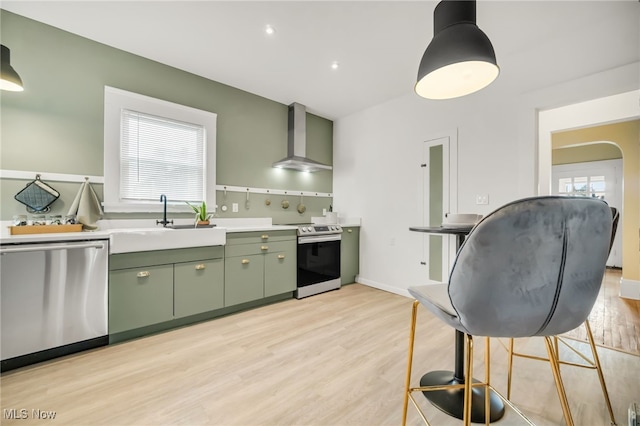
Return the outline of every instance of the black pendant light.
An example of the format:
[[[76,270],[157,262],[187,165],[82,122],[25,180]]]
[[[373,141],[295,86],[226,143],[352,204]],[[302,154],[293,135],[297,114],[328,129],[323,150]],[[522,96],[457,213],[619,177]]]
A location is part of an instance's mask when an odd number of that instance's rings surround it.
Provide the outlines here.
[[[448,99],[463,96],[477,91],[489,85],[498,76],[499,71],[493,47],[488,37],[476,24],[476,0],[443,0],[436,7],[434,11],[434,37],[424,53],[419,67],[417,83],[415,87],[416,94],[429,99]]]
[[[0,71],[0,90],[15,91],[24,91],[21,79],[10,63],[10,49],[3,45],[0,45],[0,60],[1,64]]]

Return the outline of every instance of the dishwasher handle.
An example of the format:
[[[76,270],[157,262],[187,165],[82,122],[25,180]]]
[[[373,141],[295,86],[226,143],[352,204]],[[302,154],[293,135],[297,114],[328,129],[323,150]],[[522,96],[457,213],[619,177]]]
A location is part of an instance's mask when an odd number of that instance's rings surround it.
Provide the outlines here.
[[[79,243],[57,244],[48,244],[26,245],[21,245],[13,247],[0,247],[0,254],[25,252],[42,251],[64,250],[73,249],[84,249],[89,248],[104,249],[107,243],[95,243]]]

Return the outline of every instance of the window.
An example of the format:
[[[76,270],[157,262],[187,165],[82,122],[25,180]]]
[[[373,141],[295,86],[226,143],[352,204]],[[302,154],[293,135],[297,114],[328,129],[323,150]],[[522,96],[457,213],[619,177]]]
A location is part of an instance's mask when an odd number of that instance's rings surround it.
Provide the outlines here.
[[[568,196],[585,196],[603,199],[605,199],[606,188],[605,181],[605,176],[572,176],[574,177],[558,178],[558,194]]]
[[[112,88],[105,86],[105,187],[105,211],[116,212],[152,212],[161,210],[159,196],[165,194],[174,211],[188,211],[185,201],[198,202],[204,200],[211,205],[215,205],[215,148],[216,114]]]

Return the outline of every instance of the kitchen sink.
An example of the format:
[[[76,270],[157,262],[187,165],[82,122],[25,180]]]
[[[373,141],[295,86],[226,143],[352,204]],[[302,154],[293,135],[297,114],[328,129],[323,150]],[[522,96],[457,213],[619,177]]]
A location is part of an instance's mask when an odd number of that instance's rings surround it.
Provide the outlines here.
[[[191,225],[178,225],[177,227],[169,228],[153,227],[155,228],[131,228],[113,229],[109,231],[110,237],[110,253],[121,253],[184,248],[206,246],[226,245],[226,230],[213,227],[201,227],[195,228]]]

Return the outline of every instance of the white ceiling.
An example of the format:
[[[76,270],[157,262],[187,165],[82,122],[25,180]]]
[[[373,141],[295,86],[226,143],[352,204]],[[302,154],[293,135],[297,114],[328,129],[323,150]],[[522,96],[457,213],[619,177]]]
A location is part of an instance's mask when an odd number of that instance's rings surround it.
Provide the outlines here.
[[[308,111],[330,119],[336,119],[386,101],[412,92],[420,59],[432,36],[432,16],[436,1],[136,1],[3,1],[1,8],[100,42],[285,104],[299,102],[307,106]],[[545,55],[559,55],[553,49],[554,40],[584,33],[586,28],[597,30],[599,21],[620,19],[633,0],[621,2],[607,1],[499,1],[479,0],[477,8],[477,24],[493,41],[501,71],[500,79],[507,79],[514,84],[535,86],[535,79],[554,79],[543,72],[528,72],[518,80],[515,75],[533,69],[549,60]],[[266,24],[275,27],[277,32],[271,37],[265,33]],[[339,61],[340,69],[330,69],[333,61]],[[583,61],[597,60],[584,55]]]

